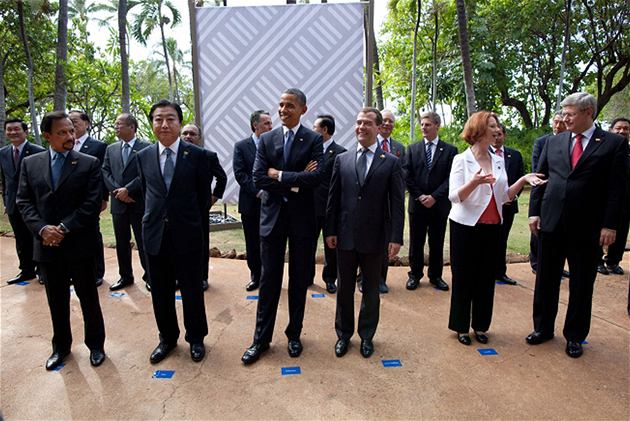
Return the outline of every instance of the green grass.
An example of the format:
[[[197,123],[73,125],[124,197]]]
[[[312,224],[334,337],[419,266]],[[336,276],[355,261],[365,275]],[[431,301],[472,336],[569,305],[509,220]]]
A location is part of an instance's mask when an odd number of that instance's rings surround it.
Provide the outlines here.
[[[508,252],[523,255],[527,255],[529,251],[529,230],[527,222],[527,210],[529,199],[529,190],[524,191],[519,200],[519,213],[516,214],[515,220],[510,235],[508,243]],[[233,229],[224,231],[212,232],[210,236],[210,247],[216,247],[222,252],[228,252],[233,249],[238,253],[245,252],[245,243],[242,229]],[[100,223],[104,244],[109,247],[114,247],[115,243],[111,215],[108,209],[102,213]],[[12,231],[8,218],[4,212],[4,208],[0,207],[0,234]],[[406,218],[404,239],[405,243],[400,252],[400,256],[408,256],[408,243],[409,235],[408,218]],[[228,214],[240,220],[240,214],[238,214],[236,205],[227,205]],[[449,237],[447,228],[445,251],[445,256],[448,256],[448,251]],[[223,210],[223,204],[218,204],[213,207],[213,211]],[[319,241],[320,245],[319,250],[323,249],[322,237]]]

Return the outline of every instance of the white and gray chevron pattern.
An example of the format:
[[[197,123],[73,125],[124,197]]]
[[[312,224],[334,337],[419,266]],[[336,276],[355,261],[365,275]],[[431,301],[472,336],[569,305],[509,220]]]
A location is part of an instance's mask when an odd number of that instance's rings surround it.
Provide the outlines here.
[[[341,4],[326,4],[238,7],[209,7],[196,9],[197,46],[199,53],[198,69],[200,87],[202,128],[206,148],[217,152],[220,161],[228,176],[228,183],[223,202],[236,203],[239,187],[233,176],[232,165],[233,146],[235,142],[250,135],[249,116],[252,111],[262,109],[270,111],[275,129],[281,123],[277,114],[277,104],[282,91],[293,86],[300,89],[307,95],[308,110],[301,123],[311,128],[317,114],[332,114],[336,121],[335,141],[347,147],[355,142],[353,127],[355,118],[363,103],[364,34],[363,29],[363,6],[358,3]]]

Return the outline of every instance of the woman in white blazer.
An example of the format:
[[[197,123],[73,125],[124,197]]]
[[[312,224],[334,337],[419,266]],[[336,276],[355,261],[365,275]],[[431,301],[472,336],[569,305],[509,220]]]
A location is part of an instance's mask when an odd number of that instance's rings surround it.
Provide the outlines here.
[[[466,346],[471,344],[469,333],[471,325],[474,332],[476,340],[484,344],[488,342],[487,331],[491,322],[494,293],[494,262],[500,240],[500,225],[502,221],[502,205],[512,200],[525,184],[537,185],[544,182],[537,174],[527,174],[509,187],[503,158],[490,153],[488,147],[501,132],[496,114],[486,111],[481,111],[471,115],[464,127],[461,137],[471,146],[465,151],[454,158],[449,181],[449,196],[452,206],[449,216],[450,222],[450,249],[452,280],[452,289],[449,322],[449,329],[458,333],[458,341]]]

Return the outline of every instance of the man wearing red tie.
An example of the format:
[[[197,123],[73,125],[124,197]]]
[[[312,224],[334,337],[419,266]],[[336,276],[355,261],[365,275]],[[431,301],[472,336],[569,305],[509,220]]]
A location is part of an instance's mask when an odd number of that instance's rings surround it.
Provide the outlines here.
[[[593,288],[600,256],[600,247],[612,244],[615,240],[617,228],[620,224],[626,180],[627,146],[621,136],[604,131],[593,123],[597,110],[597,101],[591,94],[579,92],[568,96],[561,104],[567,131],[555,136],[546,143],[541,155],[538,171],[548,177],[548,183],[534,188],[531,195],[529,214],[529,223],[532,233],[540,236],[539,258],[534,297],[533,318],[535,330],[527,336],[526,341],[533,346],[553,338],[555,320],[558,308],[560,282],[565,257],[568,261],[571,278],[569,286],[569,299],[563,333],[567,341],[566,352],[572,359],[582,356],[582,343],[589,334]]]

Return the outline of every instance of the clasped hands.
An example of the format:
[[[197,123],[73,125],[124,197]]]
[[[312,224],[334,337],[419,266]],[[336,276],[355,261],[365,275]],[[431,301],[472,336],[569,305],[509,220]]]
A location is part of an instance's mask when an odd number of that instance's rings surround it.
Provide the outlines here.
[[[399,252],[401,248],[401,244],[397,243],[394,243],[390,242],[388,246],[388,254],[389,258],[392,258],[396,256]],[[331,249],[336,249],[337,245],[337,236],[327,236],[325,239],[327,247]]]
[[[125,203],[135,203],[135,200],[130,197],[129,193],[127,188],[122,187],[117,189],[113,190],[114,197],[118,200],[119,200]]]
[[[65,234],[63,230],[60,225],[56,226],[52,225],[47,225],[41,230],[41,235],[43,242],[44,246],[54,247],[58,247],[60,242],[65,238]]]

